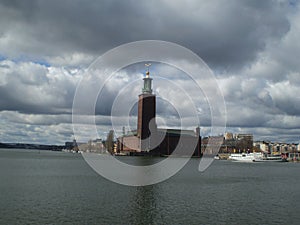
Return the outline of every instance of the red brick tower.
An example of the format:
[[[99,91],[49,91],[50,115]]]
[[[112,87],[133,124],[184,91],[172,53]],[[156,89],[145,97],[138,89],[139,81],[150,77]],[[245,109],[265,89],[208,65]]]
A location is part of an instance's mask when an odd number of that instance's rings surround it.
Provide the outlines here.
[[[150,139],[151,133],[156,132],[156,124],[155,120],[156,112],[156,97],[152,92],[151,86],[152,78],[150,78],[149,68],[147,72],[146,73],[146,77],[142,80],[144,80],[144,86],[142,90],[142,94],[139,95],[138,108],[137,134],[138,138],[140,138],[141,142],[141,151],[147,151],[151,150],[151,146]],[[145,65],[148,66],[150,65]]]

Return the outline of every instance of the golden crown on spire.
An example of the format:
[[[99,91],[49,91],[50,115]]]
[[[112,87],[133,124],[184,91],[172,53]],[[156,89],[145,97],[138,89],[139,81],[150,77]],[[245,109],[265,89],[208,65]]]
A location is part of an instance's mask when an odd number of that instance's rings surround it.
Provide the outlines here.
[[[144,65],[147,67],[146,75],[146,78],[149,78],[150,72],[149,73],[149,68],[151,65],[151,63],[149,63],[147,64]]]

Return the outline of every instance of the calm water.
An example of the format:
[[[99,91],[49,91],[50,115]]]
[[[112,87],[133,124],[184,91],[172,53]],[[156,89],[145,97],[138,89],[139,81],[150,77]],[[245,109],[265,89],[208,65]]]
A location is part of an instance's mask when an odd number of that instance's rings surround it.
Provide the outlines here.
[[[10,150],[0,149],[0,224],[159,224],[283,224],[300,224],[300,163],[238,163],[223,161],[216,161],[203,174],[197,171],[199,159],[192,159],[186,167],[170,179],[157,185],[142,187],[128,187],[113,183],[99,176],[89,167],[81,156],[69,153],[58,152],[19,150]],[[127,157],[127,161],[142,160],[150,160],[141,157],[131,158]]]

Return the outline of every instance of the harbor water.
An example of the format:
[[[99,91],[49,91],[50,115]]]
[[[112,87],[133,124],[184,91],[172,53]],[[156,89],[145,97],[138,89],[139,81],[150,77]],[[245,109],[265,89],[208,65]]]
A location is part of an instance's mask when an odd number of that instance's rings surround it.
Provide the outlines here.
[[[280,163],[276,162],[262,163],[241,163],[222,160],[215,160],[211,166],[204,172],[198,172],[199,159],[191,159],[187,165],[178,173],[169,179],[156,185],[141,187],[132,187],[116,184],[100,176],[89,167],[80,154],[19,149],[0,149],[0,224],[140,224],[252,224],[300,224],[300,163]],[[139,165],[144,163],[149,165],[149,160],[154,162],[159,158],[127,157],[122,157],[122,160],[134,165],[137,160]]]

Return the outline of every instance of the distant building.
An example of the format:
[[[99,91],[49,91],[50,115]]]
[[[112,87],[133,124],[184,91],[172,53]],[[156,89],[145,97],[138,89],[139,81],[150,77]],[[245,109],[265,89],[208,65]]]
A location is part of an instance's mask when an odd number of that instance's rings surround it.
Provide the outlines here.
[[[229,153],[248,152],[253,152],[254,148],[253,147],[253,135],[251,134],[234,134],[226,132],[224,135],[223,139],[224,139],[220,149],[220,153]],[[255,149],[260,148],[260,146],[255,143]]]
[[[236,137],[236,147],[239,151],[243,151],[244,152],[248,151],[252,152],[253,150],[253,134],[237,134]]]
[[[79,151],[78,146],[78,144],[76,140],[74,138],[72,142],[65,142],[65,149],[74,151],[78,152]]]
[[[233,140],[234,138],[233,137],[233,133],[227,132],[225,132],[224,137],[225,140]]]
[[[269,153],[273,151],[271,147],[273,146],[269,143],[271,142],[265,141],[257,141],[253,143],[253,145],[256,149],[256,150],[264,152]]]
[[[226,152],[227,150],[225,144],[225,139],[223,135],[219,135],[221,136],[214,136],[204,137],[201,141],[201,151],[204,152],[205,150],[206,154],[214,154],[213,151],[215,149],[220,147],[220,152]]]
[[[285,143],[266,141],[258,141],[254,142],[254,147],[260,149],[261,151],[273,154],[279,154],[288,153],[297,152],[299,148],[299,144],[291,143]]]
[[[71,150],[78,151],[78,144],[76,140],[74,138],[72,142],[65,142],[65,149]]]
[[[82,143],[78,144],[78,147],[80,151],[85,152],[103,153],[105,153],[106,152],[102,139],[96,139],[94,140],[90,140],[86,143]]]

